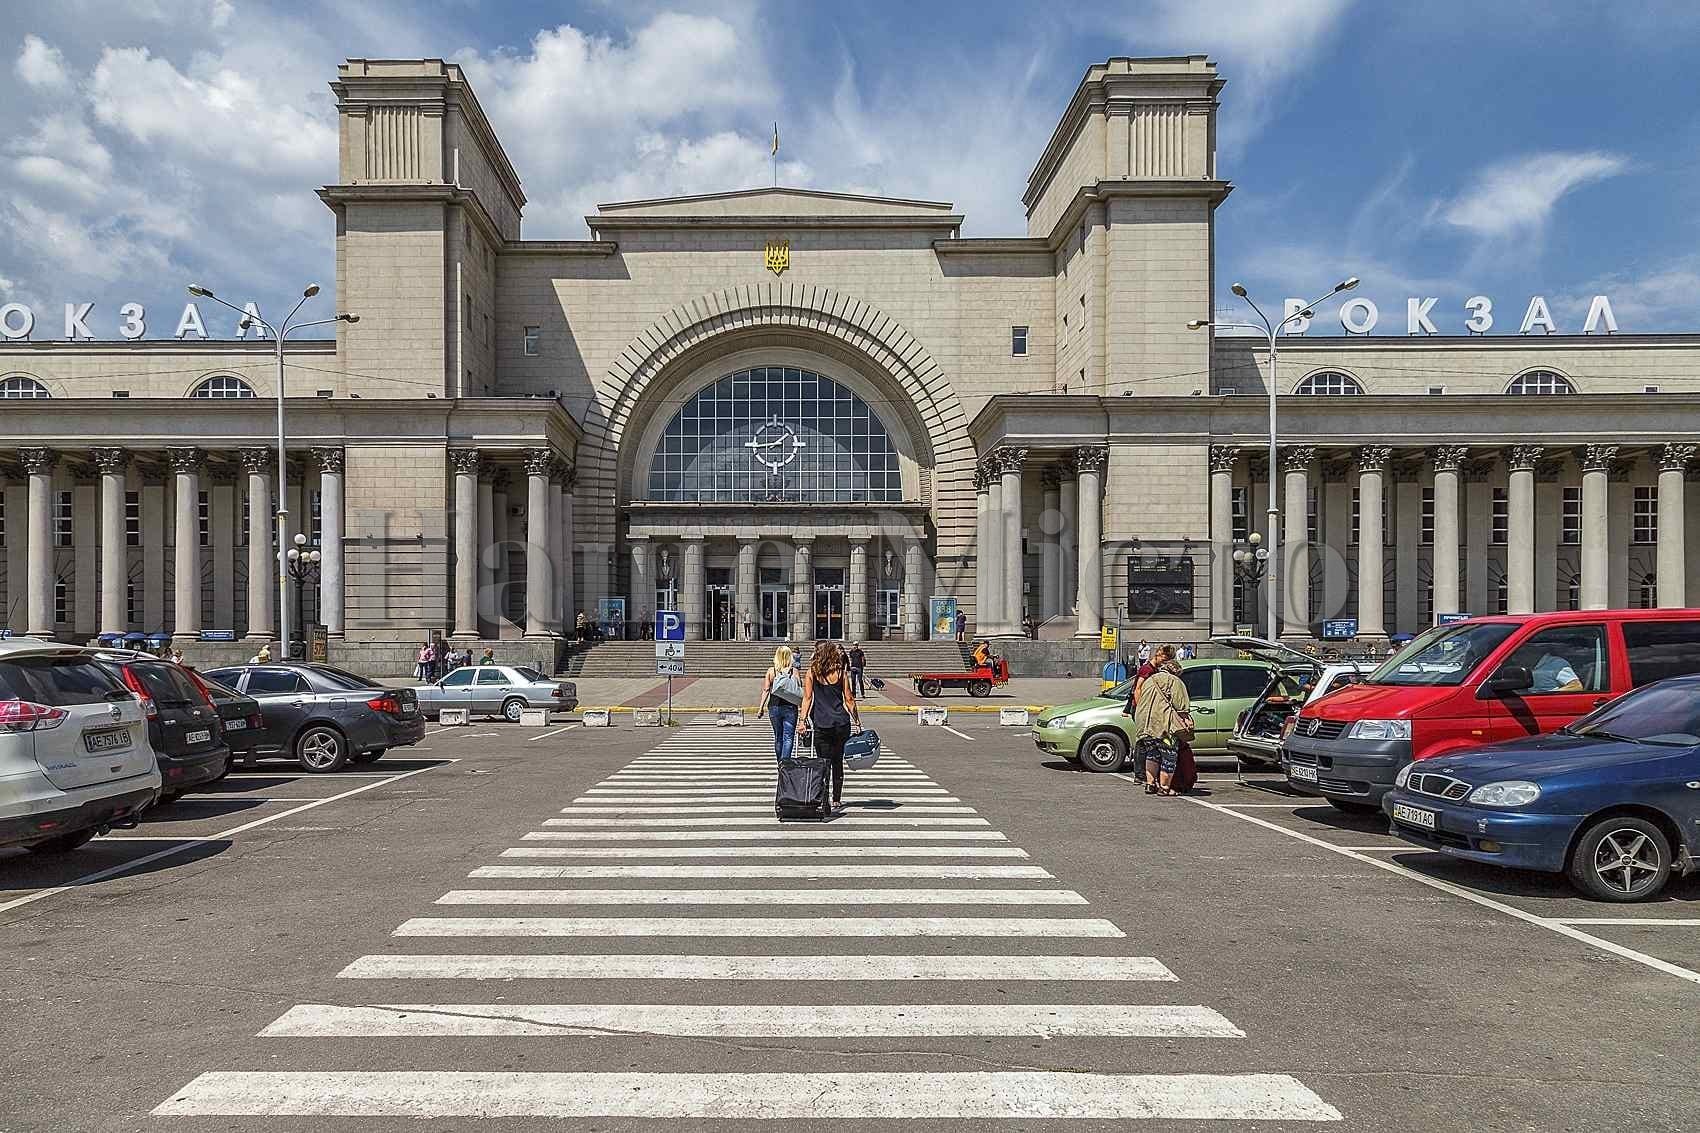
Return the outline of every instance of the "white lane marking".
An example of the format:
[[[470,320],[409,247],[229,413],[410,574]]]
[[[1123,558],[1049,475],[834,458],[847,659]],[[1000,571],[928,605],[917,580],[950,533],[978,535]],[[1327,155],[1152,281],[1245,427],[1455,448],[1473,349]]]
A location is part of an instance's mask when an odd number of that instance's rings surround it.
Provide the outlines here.
[[[773,814],[773,805],[769,802],[765,804],[726,804],[702,806],[690,804],[640,805],[578,805],[562,808],[561,814],[606,815],[650,814],[666,815],[735,814]],[[884,808],[851,807],[844,814],[849,817],[874,816],[884,814],[922,815],[943,814],[975,814],[975,808],[963,805],[933,805],[905,803],[898,807]]]
[[[1493,910],[1520,921],[1543,928],[1581,943],[1695,984],[1700,984],[1700,972],[1674,964],[1582,931],[1572,926],[1535,915],[1445,881],[1427,876],[1397,863],[1379,860],[1254,816],[1242,814],[1226,806],[1183,795],[1186,801],[1338,854]],[[1117,772],[1117,777],[1133,783],[1131,778]]]
[[[1041,867],[1029,865],[895,865],[891,864],[857,865],[789,863],[782,864],[701,866],[697,865],[502,865],[478,867],[467,876],[474,879],[507,878],[607,879],[612,878],[726,879],[785,878],[805,880],[861,878],[986,880],[997,879],[1048,879],[1054,876]]]
[[[770,809],[773,801],[771,794],[749,792],[736,794],[720,794],[697,797],[685,795],[628,796],[624,795],[588,795],[575,798],[573,803],[656,803],[665,802],[678,804],[691,803],[749,803],[766,801]],[[844,799],[847,803],[867,802],[918,803],[961,803],[961,798],[948,795],[922,795],[904,791],[845,792]]]
[[[716,817],[662,817],[558,818],[545,819],[543,825],[549,827],[709,827],[758,826],[778,829],[782,824],[770,815],[765,817],[720,816]],[[988,819],[974,817],[901,817],[873,812],[848,814],[828,825],[837,825],[838,821],[853,822],[857,825],[936,826],[990,826]]]
[[[103,844],[115,842],[127,842],[131,841],[152,843],[159,842],[173,843],[178,842],[208,842],[214,839],[197,836],[170,836],[166,835],[152,836],[130,835],[107,835],[99,838],[96,844]]]
[[[1067,890],[1029,889],[927,888],[905,889],[856,888],[852,889],[791,888],[783,889],[456,889],[437,899],[436,905],[799,905],[822,906],[862,904],[875,905],[1085,905],[1089,903],[1080,893]]]
[[[1113,1075],[1068,1072],[746,1073],[621,1073],[339,1070],[335,1071],[219,1071],[202,1074],[153,1111],[154,1116],[328,1116],[446,1118],[656,1118],[750,1122],[751,1118],[804,1120],[841,1119],[1154,1119],[1338,1121],[1342,1116],[1294,1077],[1270,1074]]]
[[[595,798],[609,795],[641,797],[648,796],[686,798],[717,795],[731,791],[755,790],[768,785],[767,780],[746,783],[732,783],[716,786],[691,787],[667,786],[646,787],[616,786],[587,788],[586,797]],[[901,784],[868,784],[863,790],[882,790],[920,797],[946,794],[946,788]]]
[[[1213,803],[1209,805],[1227,809],[1278,809],[1291,810],[1320,806],[1328,806],[1325,800],[1317,799],[1308,799],[1303,801],[1288,803]]]
[[[960,731],[953,727],[946,725],[944,730],[962,739],[974,742],[974,737]]]
[[[588,831],[550,830],[524,833],[521,839],[529,841],[550,841],[554,840],[635,842],[656,841],[862,840],[875,841],[881,840],[982,841],[1007,842],[1007,837],[998,831],[848,829],[844,823],[835,822],[802,829],[790,828],[763,830],[601,830]]]
[[[502,858],[593,857],[622,858],[643,858],[658,857],[685,858],[776,857],[783,858],[822,857],[1029,857],[1026,851],[1015,847],[987,846],[846,846],[839,847],[774,845],[741,846],[717,847],[519,847],[502,850]]]
[[[1120,938],[1126,935],[1109,920],[1098,918],[928,917],[421,917],[407,919],[391,935],[397,937],[599,937],[734,937],[738,938],[869,937]]]
[[[489,732],[467,733],[461,738],[478,738],[493,737],[502,734],[497,731],[487,731]]]
[[[564,733],[579,726],[578,724],[570,724],[563,727],[557,728],[532,737],[528,737],[527,742],[534,742]]]
[[[1418,853],[1429,852],[1422,847],[1411,844],[1401,844],[1391,845],[1365,846],[1341,846],[1337,848],[1359,852],[1407,852]]]
[[[238,825],[192,841],[182,843],[133,860],[84,875],[61,885],[35,892],[0,904],[1,913],[139,868],[178,854],[206,841],[222,840],[329,803],[333,802],[456,762],[458,759],[449,758],[336,794]]]
[[[1643,927],[1700,927],[1700,919],[1620,918],[1547,918],[1545,923],[1552,925],[1622,926]]]
[[[1155,958],[1134,956],[1061,955],[810,955],[805,964],[798,955],[538,954],[486,954],[370,955],[358,958],[337,974],[340,979],[655,979],[660,980],[961,981],[1174,982],[1176,976]]]
[[[665,1004],[386,1004],[365,1006],[303,1004],[294,1006],[259,1033],[260,1037],[434,1037],[559,1036],[614,1037],[658,1035],[760,1038],[841,1038],[985,1036],[1183,1038],[1244,1038],[1244,1032],[1209,1007],[1178,1005],[1075,1004],[694,1006]]]

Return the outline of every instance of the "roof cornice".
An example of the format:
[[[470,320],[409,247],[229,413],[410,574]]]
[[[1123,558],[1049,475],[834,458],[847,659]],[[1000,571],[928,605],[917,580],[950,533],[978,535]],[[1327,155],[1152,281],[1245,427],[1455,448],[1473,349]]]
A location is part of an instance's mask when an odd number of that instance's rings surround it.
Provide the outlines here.
[[[814,216],[779,214],[711,216],[629,216],[593,214],[584,218],[592,232],[630,230],[705,229],[726,230],[771,229],[882,230],[957,231],[965,218],[958,213],[933,216],[845,215],[820,215]]]

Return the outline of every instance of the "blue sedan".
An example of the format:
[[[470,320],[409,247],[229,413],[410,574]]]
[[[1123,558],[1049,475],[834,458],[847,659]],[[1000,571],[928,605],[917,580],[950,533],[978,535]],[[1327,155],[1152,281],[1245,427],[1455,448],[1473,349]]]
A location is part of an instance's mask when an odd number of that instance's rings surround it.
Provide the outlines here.
[[[1596,899],[1621,902],[1649,899],[1662,889],[1673,872],[1685,874],[1696,868],[1690,834],[1700,822],[1700,675],[1664,681],[1627,694],[1556,733],[1498,744],[1406,765],[1382,805],[1396,835],[1419,846],[1464,859],[1508,867],[1564,873],[1578,889]]]

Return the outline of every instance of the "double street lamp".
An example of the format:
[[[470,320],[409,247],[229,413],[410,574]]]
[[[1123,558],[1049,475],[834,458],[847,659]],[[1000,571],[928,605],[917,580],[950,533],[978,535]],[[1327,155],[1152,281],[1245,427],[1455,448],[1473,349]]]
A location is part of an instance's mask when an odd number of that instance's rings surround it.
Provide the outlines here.
[[[306,549],[307,535],[297,532],[293,537],[293,545],[287,550],[287,572],[295,584],[296,637],[303,642],[303,659],[306,659],[307,650],[305,644],[303,587],[306,581],[317,576],[322,555],[319,549]],[[290,660],[286,638],[284,660]]]
[[[1278,430],[1277,402],[1278,394],[1278,336],[1291,325],[1314,317],[1314,308],[1335,295],[1355,288],[1360,281],[1355,275],[1338,283],[1327,293],[1277,322],[1273,323],[1249,296],[1244,284],[1236,282],[1231,285],[1232,292],[1247,303],[1259,318],[1260,323],[1236,322],[1220,322],[1208,319],[1195,319],[1187,323],[1188,329],[1197,330],[1214,327],[1252,331],[1266,339],[1269,353],[1268,398],[1268,443],[1269,487],[1267,517],[1267,547],[1248,552],[1262,555],[1268,566],[1265,574],[1266,638],[1271,641],[1278,640],[1277,599],[1279,585],[1280,513],[1279,495],[1276,489],[1279,474],[1277,446]],[[1236,563],[1241,561],[1236,551]]]
[[[357,323],[358,315],[345,312],[330,318],[297,323],[292,321],[306,301],[319,293],[320,287],[315,283],[305,288],[300,299],[279,326],[275,326],[252,311],[245,311],[198,284],[189,284],[187,290],[192,296],[216,302],[243,315],[238,329],[245,331],[255,325],[271,334],[274,344],[276,367],[276,421],[277,483],[275,521],[278,562],[278,621],[280,641],[280,657],[286,660],[290,657],[289,581],[286,555],[292,555],[287,533],[287,479],[285,427],[285,339],[292,333],[312,327],[341,323]]]

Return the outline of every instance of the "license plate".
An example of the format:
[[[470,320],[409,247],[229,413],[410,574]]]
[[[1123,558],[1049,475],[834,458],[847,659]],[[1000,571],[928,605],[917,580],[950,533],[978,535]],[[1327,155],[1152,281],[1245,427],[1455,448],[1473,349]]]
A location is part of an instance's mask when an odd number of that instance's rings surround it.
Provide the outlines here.
[[[186,733],[185,738],[185,742],[191,744],[202,743],[210,741],[211,737],[211,730],[197,730]]]
[[[1395,820],[1414,826],[1430,830],[1435,829],[1437,816],[1436,812],[1401,804],[1395,804],[1392,810],[1392,816]]]
[[[1318,782],[1318,771],[1316,767],[1299,765],[1288,765],[1288,776],[1290,780],[1303,782],[1314,783]]]
[[[401,714],[406,715],[411,715],[415,713],[417,709],[415,704],[411,702],[403,702],[400,707]]]
[[[85,749],[91,753],[100,753],[130,749],[133,743],[129,728],[121,728],[84,733]]]
[[[244,730],[248,727],[246,719],[233,719],[225,722],[225,726],[226,731]]]

